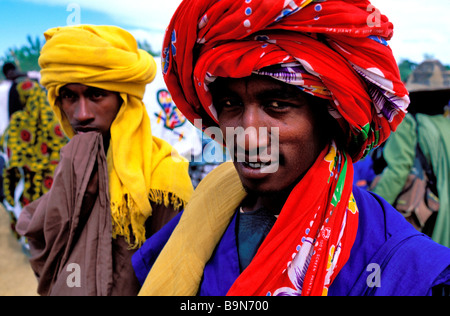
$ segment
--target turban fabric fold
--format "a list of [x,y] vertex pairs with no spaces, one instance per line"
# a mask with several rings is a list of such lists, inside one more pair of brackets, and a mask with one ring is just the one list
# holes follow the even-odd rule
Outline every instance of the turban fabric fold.
[[145,223],[152,210],[150,202],[158,204],[172,205],[176,209],[182,207],[189,199],[193,189],[187,171],[188,163],[182,159],[172,159],[172,147],[164,141],[152,136],[150,122],[146,109],[142,101],[146,85],[153,81],[156,74],[156,63],[148,53],[138,48],[137,42],[131,34],[118,27],[82,25],[80,26],[49,29],[45,34],[47,42],[43,48],[39,61],[42,78],[41,83],[47,88],[50,104],[60,121],[64,131],[70,137],[75,136],[72,127],[57,103],[60,88],[68,84],[77,83],[119,93],[123,101],[121,108],[111,127],[111,141],[107,156],[109,173],[109,190],[111,201],[111,210],[113,222],[113,234],[124,236],[130,244],[130,225],[135,239],[135,247],[145,242]]
[[208,0],[203,1],[184,1],[180,6],[167,31],[163,48],[163,69],[166,82],[179,109],[191,120],[202,118],[204,127],[216,124],[218,118],[207,86],[218,77],[242,78],[254,74],[264,74],[297,86],[306,92],[322,98],[330,99],[330,112],[338,121],[348,139],[347,150],[356,162],[372,149],[385,141],[403,119],[409,104],[408,92],[401,81],[398,67],[388,43],[393,34],[393,24],[366,0],[334,0],[322,1],[300,0],[285,1],[281,0],[254,0],[220,1]]

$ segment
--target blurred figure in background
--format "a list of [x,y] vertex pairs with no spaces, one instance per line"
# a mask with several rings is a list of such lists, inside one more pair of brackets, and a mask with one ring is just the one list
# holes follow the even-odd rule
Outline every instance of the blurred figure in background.
[[12,83],[10,87],[8,98],[8,117],[10,118],[15,112],[23,109],[23,105],[20,99],[19,92],[18,94],[17,86],[20,82],[28,79],[27,74],[22,72],[18,70],[15,64],[8,62],[3,65],[3,73],[6,79]]
[[[411,102],[410,113],[406,117],[404,121],[386,143],[382,152],[386,167],[370,189],[375,193],[380,195],[399,210],[407,210],[404,214],[416,228],[431,236],[438,243],[450,247],[450,119],[444,110],[450,99],[450,72],[444,68],[438,60],[428,60],[418,66],[407,82],[407,87],[411,94]],[[409,206],[401,205],[408,203],[407,199],[399,197],[407,189],[405,185],[411,172],[415,172],[419,168],[429,169],[429,174],[425,180],[428,184],[426,190],[415,194],[420,196],[421,206],[413,203]],[[417,157],[422,157],[422,163],[415,163]],[[438,206],[433,208],[437,201],[439,202]]]
[[18,110],[13,113],[7,128],[1,139],[2,156],[6,159],[3,177],[4,204],[10,213],[13,229],[23,207],[36,200],[47,192],[51,188],[53,181],[53,174],[59,162],[59,151],[69,140],[63,135],[59,123],[48,102],[46,92],[34,81],[26,79],[13,86],[19,97],[19,103]]
[[[23,110],[25,105],[19,94],[19,84],[25,81],[34,80],[38,83],[38,78],[35,79],[34,72],[27,73],[21,72],[15,64],[10,62],[6,62],[1,69],[6,80],[0,83],[0,139],[8,127],[10,119],[15,112]],[[3,171],[7,158],[5,153],[0,153],[0,202],[4,201],[3,180]]]
[[[15,64],[10,62],[6,62],[1,69],[6,80],[0,84],[0,137],[3,135],[9,123],[9,120],[13,113],[23,108],[17,89],[17,85],[20,80],[26,80],[26,75],[18,70]],[[0,201],[4,201],[3,182],[3,170],[5,166],[6,157],[0,153]]]

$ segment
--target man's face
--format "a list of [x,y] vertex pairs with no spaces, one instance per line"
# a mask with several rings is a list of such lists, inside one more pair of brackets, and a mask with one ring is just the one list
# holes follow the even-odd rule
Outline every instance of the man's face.
[[94,131],[100,132],[106,140],[110,138],[110,128],[120,109],[122,102],[119,93],[104,90],[80,84],[68,84],[60,89],[60,106],[76,134],[84,133]]
[[[234,163],[244,187],[251,192],[266,193],[273,193],[288,189],[296,185],[313,164],[325,145],[320,133],[317,116],[311,108],[315,104],[310,104],[300,89],[267,77],[259,76],[253,76],[241,79],[219,78],[211,88],[214,104],[219,114],[219,125],[227,144],[234,144],[245,149],[245,161],[235,156]],[[263,135],[256,135],[248,134],[244,142],[233,139],[227,139],[227,129],[240,127],[244,129],[252,128],[259,132],[261,127],[270,131],[274,128],[278,128],[279,132],[278,144],[271,146],[272,139]],[[275,172],[271,173],[264,172],[264,163],[249,163],[252,156],[254,161],[256,152],[263,152],[263,148],[271,148],[269,154],[276,152],[278,167]]]
[[16,76],[16,71],[14,69],[10,69],[6,71],[5,75],[6,79],[10,80],[14,80]]
[[10,67],[4,73],[7,80],[9,80],[13,81],[22,76],[24,76],[24,74],[20,73],[16,68]]

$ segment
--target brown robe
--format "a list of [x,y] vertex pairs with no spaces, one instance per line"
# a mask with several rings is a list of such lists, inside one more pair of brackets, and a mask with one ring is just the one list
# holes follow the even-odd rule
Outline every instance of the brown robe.
[[[17,226],[18,232],[27,238],[31,249],[30,263],[39,281],[38,290],[39,295],[62,296],[126,296],[137,295],[140,287],[131,264],[131,258],[135,251],[131,250],[122,236],[113,240],[108,183],[107,165],[101,135],[95,132],[82,135],[77,135],[61,150],[61,161],[55,173],[54,182],[51,191],[22,210]],[[158,213],[159,223],[146,222],[152,226],[162,226],[175,215],[174,210],[159,206],[153,213]]]

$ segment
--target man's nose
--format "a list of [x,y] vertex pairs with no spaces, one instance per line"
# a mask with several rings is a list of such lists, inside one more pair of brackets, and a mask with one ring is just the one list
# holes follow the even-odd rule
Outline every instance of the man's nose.
[[258,152],[258,149],[264,148],[268,147],[269,139],[267,121],[263,109],[258,106],[248,106],[245,110],[242,117],[242,126],[245,132],[237,137],[237,142],[238,146],[243,148],[249,152]]
[[94,112],[92,110],[89,103],[90,101],[86,98],[82,97],[78,100],[78,104],[76,106],[75,116],[74,119],[75,119],[79,122],[84,122],[89,121],[95,118]]

